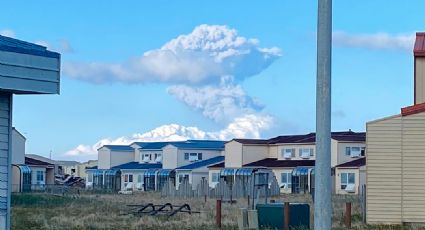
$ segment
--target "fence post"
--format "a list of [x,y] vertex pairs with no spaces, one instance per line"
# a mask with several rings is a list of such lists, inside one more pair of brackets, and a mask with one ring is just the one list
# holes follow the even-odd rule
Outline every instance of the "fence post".
[[248,195],[247,198],[247,203],[249,209],[250,206],[250,195]]
[[289,230],[289,224],[290,216],[289,218],[290,213],[289,208],[290,210],[289,206],[289,202],[285,202],[284,205],[284,230]]
[[222,207],[221,209],[222,204],[222,200],[217,199],[216,204],[216,227],[219,229],[221,229],[221,215]]
[[351,228],[351,202],[347,202],[346,204],[345,219],[345,225],[347,228]]

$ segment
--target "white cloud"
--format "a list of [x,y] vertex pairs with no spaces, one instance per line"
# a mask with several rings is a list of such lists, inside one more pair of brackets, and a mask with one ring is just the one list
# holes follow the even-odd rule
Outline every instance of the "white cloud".
[[47,47],[48,50],[54,51],[62,53],[70,53],[74,52],[74,50],[70,43],[66,40],[62,39],[63,40],[58,40],[54,42],[49,42],[44,40],[40,40],[35,42],[36,44],[41,45]]
[[234,138],[260,138],[260,132],[269,128],[272,123],[272,117],[265,115],[259,115],[250,114],[236,118],[225,128],[216,132],[211,132],[203,131],[196,127],[188,127],[175,124],[164,125],[144,133],[136,133],[129,137],[107,138],[101,140],[92,145],[86,145],[80,144],[75,148],[66,152],[64,156],[79,157],[95,156],[99,147],[109,144],[118,145],[127,145],[137,141],[145,141],[149,142],[156,141],[178,141],[190,139],[201,139],[228,140]]
[[201,87],[195,87],[184,85],[180,85],[170,86],[167,90],[169,94],[170,94],[190,107],[202,112],[205,117],[212,119],[217,122],[230,122],[230,119],[249,113],[253,113],[262,109],[264,106],[256,100],[247,95],[241,86],[228,81],[223,81],[219,86],[209,85]]
[[16,33],[12,30],[8,29],[2,29],[4,30],[0,30],[0,35],[8,37],[14,38],[16,37]]
[[210,25],[199,25],[189,34],[185,35],[181,35],[163,45],[161,48],[145,52],[142,56],[130,59],[122,63],[78,62],[65,62],[63,68],[64,74],[72,78],[95,83],[123,82],[128,83],[159,82],[193,84],[219,83],[222,76],[232,75],[236,80],[242,80],[247,77],[255,75],[259,73],[266,68],[275,60],[280,56],[280,51],[277,47],[267,48],[259,48],[257,39],[250,39],[238,35],[237,31],[226,26]]
[[405,34],[396,34],[396,35],[385,33],[363,34],[352,34],[340,31],[333,33],[333,43],[338,46],[347,47],[354,47],[372,49],[383,49],[398,50],[411,51],[413,47],[415,39],[415,33]]

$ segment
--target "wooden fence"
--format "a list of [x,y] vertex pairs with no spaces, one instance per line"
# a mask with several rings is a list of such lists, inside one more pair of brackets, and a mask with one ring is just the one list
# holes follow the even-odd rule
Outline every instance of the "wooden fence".
[[214,188],[209,188],[208,180],[204,179],[197,185],[195,189],[193,187],[187,180],[184,181],[176,188],[173,181],[167,181],[164,185],[161,191],[161,195],[166,197],[189,198],[199,197],[218,198],[225,200],[231,200],[240,198],[255,197],[272,197],[280,194],[280,187],[275,177],[270,181],[272,182],[265,185],[259,185],[254,183],[254,177],[244,179],[236,178],[234,182],[227,182],[222,177]]

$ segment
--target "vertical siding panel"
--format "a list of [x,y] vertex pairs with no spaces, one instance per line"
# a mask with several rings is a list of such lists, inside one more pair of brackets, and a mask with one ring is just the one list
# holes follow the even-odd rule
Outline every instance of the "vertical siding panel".
[[10,167],[10,155],[9,151],[10,145],[11,116],[12,100],[11,94],[5,93],[0,93],[0,132],[2,137],[0,141],[0,174],[2,175],[0,183],[0,229],[6,229],[9,224],[10,218],[10,212],[8,211],[10,207]]
[[403,127],[402,144],[403,152],[403,191],[403,222],[425,222],[425,201],[424,197],[425,191],[425,169],[424,165],[425,159],[425,113],[420,113],[403,117]]
[[402,208],[401,206],[402,178],[401,174],[402,168],[401,160],[402,160],[401,142],[402,130],[401,131],[402,122],[400,116],[395,116],[372,122],[367,124],[367,178],[367,219],[368,223],[401,223]]

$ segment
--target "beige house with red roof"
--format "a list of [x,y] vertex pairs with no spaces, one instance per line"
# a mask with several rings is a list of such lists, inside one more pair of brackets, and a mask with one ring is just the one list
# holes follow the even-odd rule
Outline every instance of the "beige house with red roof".
[[424,181],[425,173],[425,56],[425,33],[417,33],[414,51],[414,105],[401,109],[401,113],[396,115],[372,121],[367,123],[367,147],[368,151],[367,158],[367,222],[372,224],[381,223],[389,224],[416,223],[425,223],[425,185]]
[[[210,173],[210,186],[214,187],[220,177],[229,177],[248,176],[247,172],[251,170],[253,174],[258,169],[270,169],[280,185],[282,192],[289,193],[303,193],[312,192],[313,188],[315,155],[316,153],[315,144],[315,133],[307,133],[309,134],[280,136],[269,139],[233,139],[225,144],[225,163],[209,167]],[[365,157],[365,140],[366,134],[363,132],[354,132],[350,130],[342,132],[332,132],[332,146],[331,151],[332,167]],[[355,174],[356,179],[351,186],[353,190],[346,193],[356,194],[360,186],[359,174]]]

